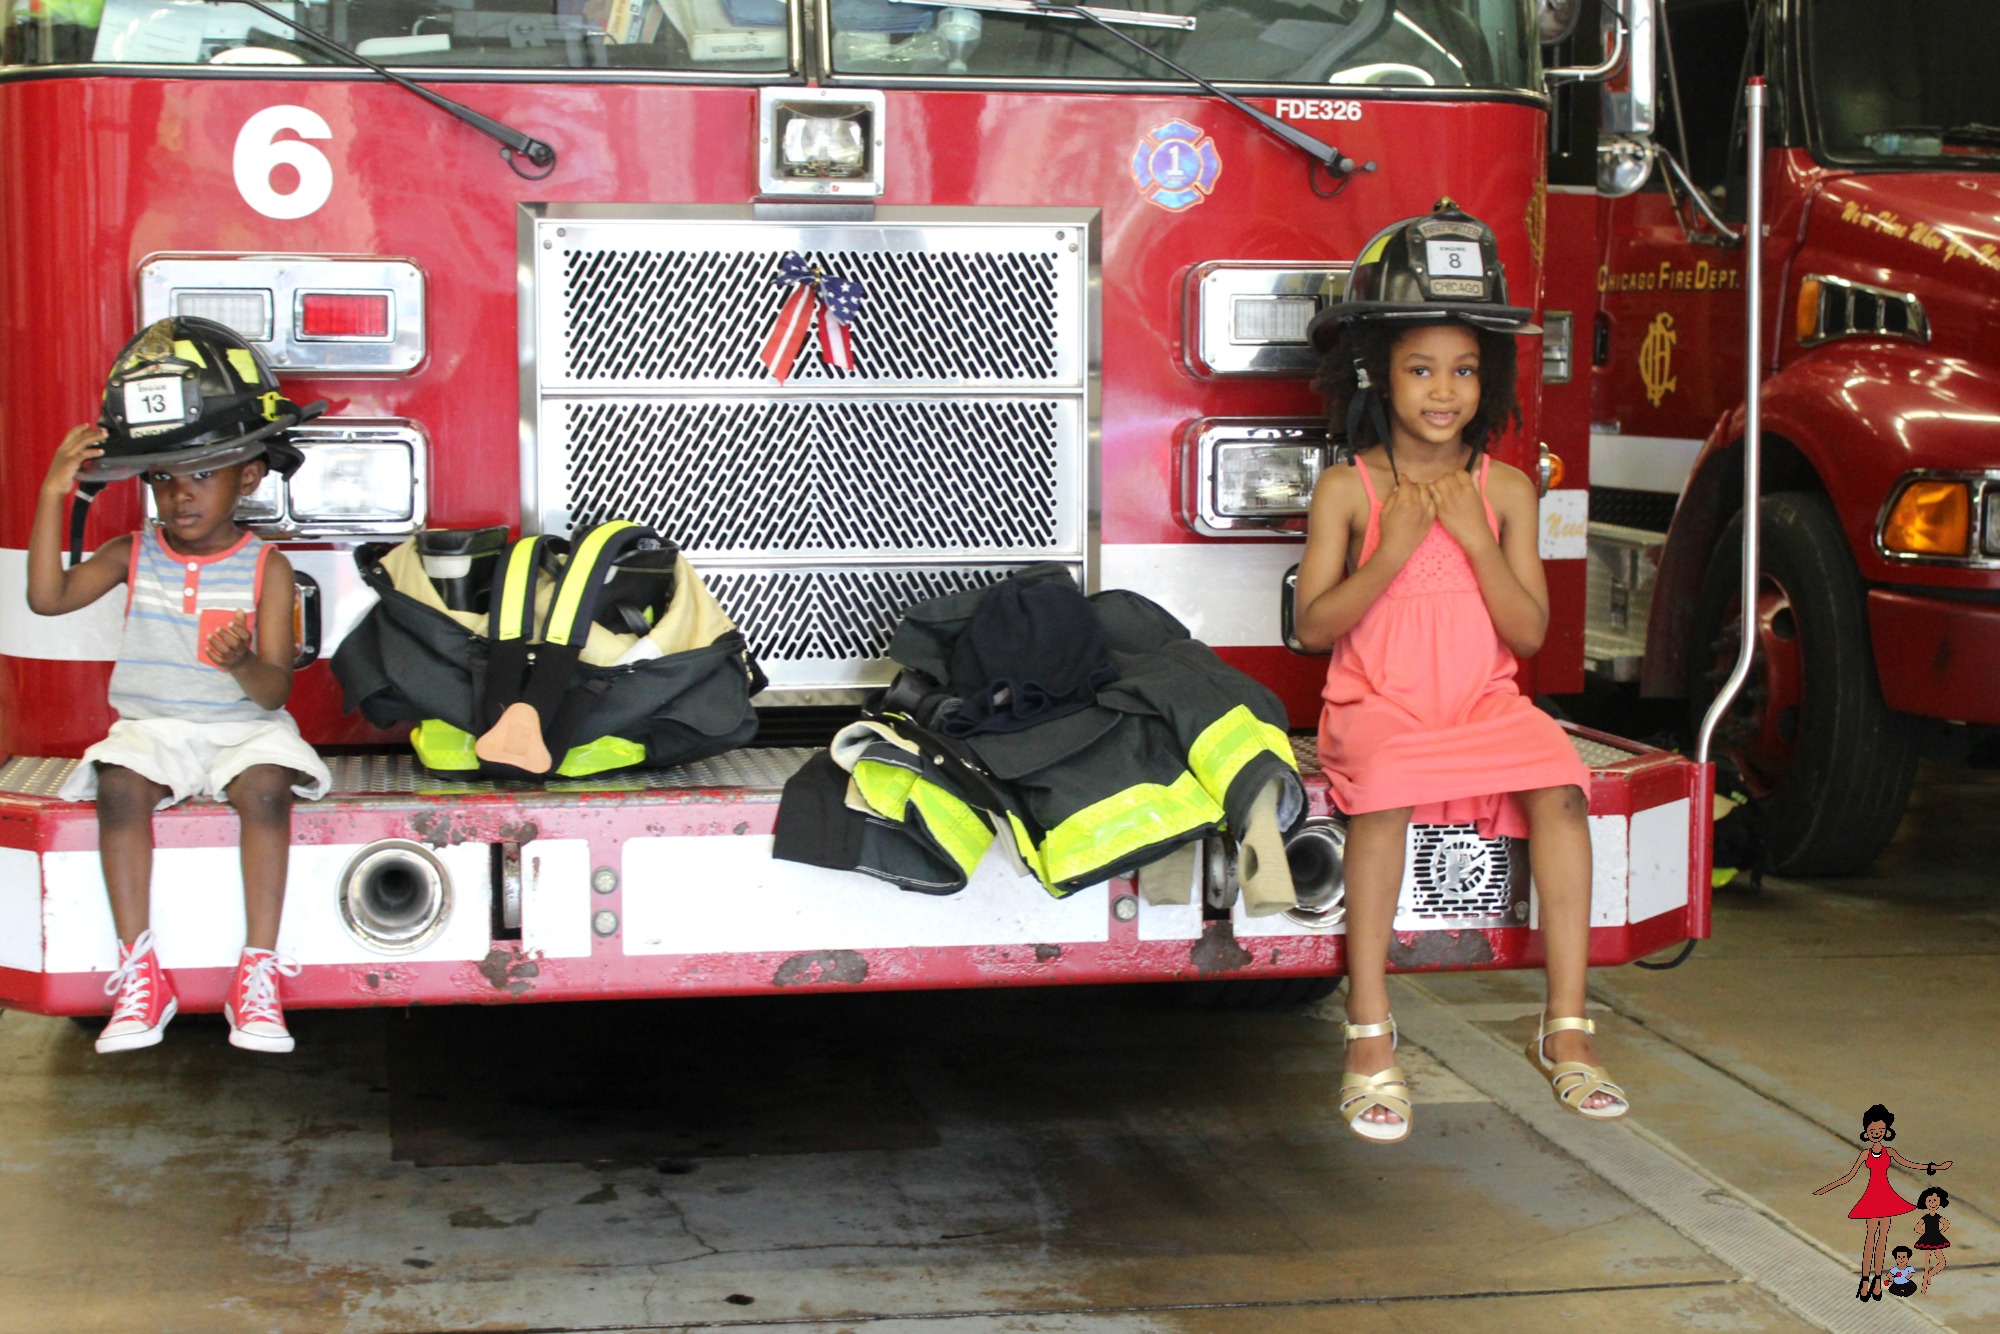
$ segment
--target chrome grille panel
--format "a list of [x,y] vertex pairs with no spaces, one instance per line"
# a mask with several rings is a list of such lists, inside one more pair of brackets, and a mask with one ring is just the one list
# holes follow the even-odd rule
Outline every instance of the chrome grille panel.
[[1409,832],[1405,879],[1396,922],[1399,927],[1406,922],[1435,926],[1448,924],[1498,926],[1525,925],[1528,881],[1524,843],[1508,838],[1482,838],[1474,825],[1413,825]]
[[[871,221],[778,221],[723,207],[534,205],[522,212],[523,520],[529,531],[560,533],[612,517],[650,522],[690,554],[771,675],[775,699],[826,699],[887,681],[892,667],[882,657],[898,617],[914,601],[987,583],[1033,561],[1056,560],[1083,574],[1090,560],[1093,213],[1071,210],[877,209]],[[787,253],[865,285],[852,373],[825,367],[811,337],[784,385],[756,360],[789,292],[772,283]]]
[[566,461],[570,520],[579,527],[614,517],[644,521],[673,536],[693,558],[812,552],[1058,556],[1079,551],[1081,405],[1067,399],[978,398],[968,399],[563,399],[554,439]]
[[[1047,243],[1039,252],[811,250],[802,256],[823,271],[860,280],[869,294],[857,327],[856,372],[834,370],[808,348],[795,367],[795,381],[915,385],[964,382],[1014,385],[1059,383],[1057,270],[1064,243],[1042,228]],[[771,284],[778,258],[793,246],[726,251],[704,248],[601,248],[576,245],[562,252],[560,379],[597,387],[770,382],[756,355],[789,292]]]
[[925,600],[996,582],[1018,566],[983,565],[975,566],[819,568],[745,571],[721,570],[704,575],[706,583],[752,645],[776,688],[820,688],[867,685],[888,679],[887,650],[902,609]]

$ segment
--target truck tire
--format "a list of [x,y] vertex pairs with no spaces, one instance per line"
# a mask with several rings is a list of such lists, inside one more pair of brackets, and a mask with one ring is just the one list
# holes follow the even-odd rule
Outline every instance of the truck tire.
[[[1764,870],[1794,876],[1849,874],[1863,869],[1886,847],[1900,823],[1913,782],[1919,741],[1917,720],[1891,710],[1882,700],[1867,623],[1864,591],[1833,508],[1823,496],[1782,491],[1761,499],[1762,574],[1758,605],[1758,651],[1741,694],[1717,727],[1713,748],[1736,762],[1752,795],[1764,805]],[[1690,644],[1688,691],[1692,736],[1733,666],[1740,645],[1741,514],[1724,529],[1697,598]]]

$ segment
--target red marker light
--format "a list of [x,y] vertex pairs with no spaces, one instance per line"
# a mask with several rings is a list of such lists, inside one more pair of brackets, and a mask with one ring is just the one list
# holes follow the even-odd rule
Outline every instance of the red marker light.
[[390,334],[390,293],[304,293],[299,298],[297,323],[299,337],[309,339],[346,338],[387,338]]

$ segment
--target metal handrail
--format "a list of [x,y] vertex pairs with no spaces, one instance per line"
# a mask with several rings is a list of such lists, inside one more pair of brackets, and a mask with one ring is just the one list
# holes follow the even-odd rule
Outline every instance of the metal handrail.
[[1767,91],[1763,77],[1751,78],[1745,92],[1747,115],[1747,216],[1744,232],[1748,315],[1746,347],[1741,614],[1741,639],[1735,666],[1702,720],[1695,757],[1698,764],[1709,764],[1714,731],[1748,678],[1756,647],[1755,629],[1760,556],[1759,509],[1761,473],[1761,333],[1762,249],[1764,205],[1763,182],[1764,116]]
[[1544,85],[1551,88],[1558,84],[1570,82],[1600,82],[1615,74],[1624,60],[1629,24],[1622,5],[1611,0],[1605,0],[1604,7],[1614,20],[1613,44],[1611,52],[1604,62],[1596,66],[1581,66],[1561,67],[1545,70],[1543,74]]

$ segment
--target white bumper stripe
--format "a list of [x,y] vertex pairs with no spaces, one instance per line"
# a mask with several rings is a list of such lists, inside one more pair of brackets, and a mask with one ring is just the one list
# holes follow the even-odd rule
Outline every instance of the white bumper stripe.
[[[0,655],[55,661],[115,661],[123,634],[126,599],[122,583],[87,608],[59,617],[42,617],[29,610],[26,600],[26,550],[0,547]],[[362,581],[350,551],[343,549],[300,550],[287,548],[285,553],[295,569],[312,577],[321,589],[321,654],[327,657],[378,598]]]
[[773,859],[771,836],[644,837],[625,840],[623,851],[624,952],[629,955],[880,949],[1046,943],[1055,944],[1102,942],[1109,939],[1109,886],[1094,885],[1058,901],[1031,878],[1017,874],[997,845],[981,863],[965,889],[948,897],[916,893],[869,877]]
[[0,966],[38,973],[43,967],[42,889],[40,867],[35,853],[18,849],[0,848]]

